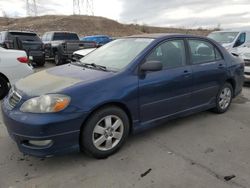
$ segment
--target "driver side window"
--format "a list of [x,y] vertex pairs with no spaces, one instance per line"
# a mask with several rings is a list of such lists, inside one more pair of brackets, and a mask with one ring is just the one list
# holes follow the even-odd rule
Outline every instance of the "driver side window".
[[165,42],[164,42],[154,49],[146,59],[146,61],[158,61],[162,63],[163,65],[163,69],[173,68],[177,67],[184,66],[186,62],[185,48],[184,41],[182,40],[173,40]]

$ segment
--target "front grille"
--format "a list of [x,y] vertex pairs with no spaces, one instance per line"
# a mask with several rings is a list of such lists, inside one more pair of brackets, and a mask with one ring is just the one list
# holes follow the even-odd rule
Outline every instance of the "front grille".
[[245,61],[245,66],[250,66],[250,60],[246,60],[245,58],[244,63]]
[[9,105],[11,108],[12,109],[20,102],[22,98],[16,91],[12,90],[11,89],[9,96],[8,97],[8,101]]
[[250,73],[246,72],[245,71],[245,75],[246,75],[250,76]]

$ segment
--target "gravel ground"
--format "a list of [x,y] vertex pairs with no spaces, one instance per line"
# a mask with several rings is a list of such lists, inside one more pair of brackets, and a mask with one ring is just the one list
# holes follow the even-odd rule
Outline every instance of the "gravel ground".
[[[51,188],[58,187],[62,188],[75,187],[98,187],[102,188],[133,187],[137,187],[198,188],[228,188],[232,187],[246,188],[250,187],[250,166],[249,162],[250,150],[250,87],[246,86],[243,91],[242,95],[235,99],[229,111],[222,115],[217,115],[210,112],[204,112],[194,115],[169,122],[161,126],[139,134],[130,136],[125,146],[116,154],[104,160],[97,160],[90,158],[83,154],[79,153],[74,153],[66,155],[43,159],[23,155],[18,150],[15,144],[9,137],[0,117],[0,188],[17,188],[21,187],[29,188],[40,187]],[[50,63],[47,63],[45,69],[54,65]]]

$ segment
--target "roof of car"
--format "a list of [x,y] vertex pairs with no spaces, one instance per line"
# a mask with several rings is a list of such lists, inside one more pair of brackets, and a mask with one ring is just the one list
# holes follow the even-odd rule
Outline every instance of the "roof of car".
[[6,32],[13,33],[11,32],[20,33],[27,33],[36,34],[36,33],[32,31],[28,31],[16,30],[7,30],[2,32]]
[[49,31],[44,33],[67,33],[72,34],[76,34],[78,33],[67,31]]
[[110,37],[107,35],[94,35],[90,36],[85,36],[81,38],[89,38],[94,37],[92,38],[97,37]]
[[152,34],[148,34],[136,35],[128,36],[128,38],[150,38],[157,39],[169,37],[198,37],[205,38],[201,36],[190,35],[188,34],[172,33],[154,33]]
[[224,33],[228,32],[232,33],[230,32],[250,32],[249,30],[223,30],[219,31],[215,31],[211,33],[220,33],[224,32]]

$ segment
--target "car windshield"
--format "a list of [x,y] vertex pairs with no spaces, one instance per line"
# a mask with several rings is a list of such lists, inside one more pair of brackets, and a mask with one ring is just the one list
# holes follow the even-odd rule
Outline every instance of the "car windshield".
[[214,32],[216,33],[212,33],[207,36],[212,39],[213,39],[218,42],[221,43],[232,43],[235,39],[239,33],[240,32]]
[[112,42],[104,46],[99,48],[91,53],[80,60],[82,63],[99,65],[107,67],[107,69],[118,71],[124,68],[135,59],[137,55],[145,49],[154,39],[144,38],[128,38],[124,39],[119,39]]

